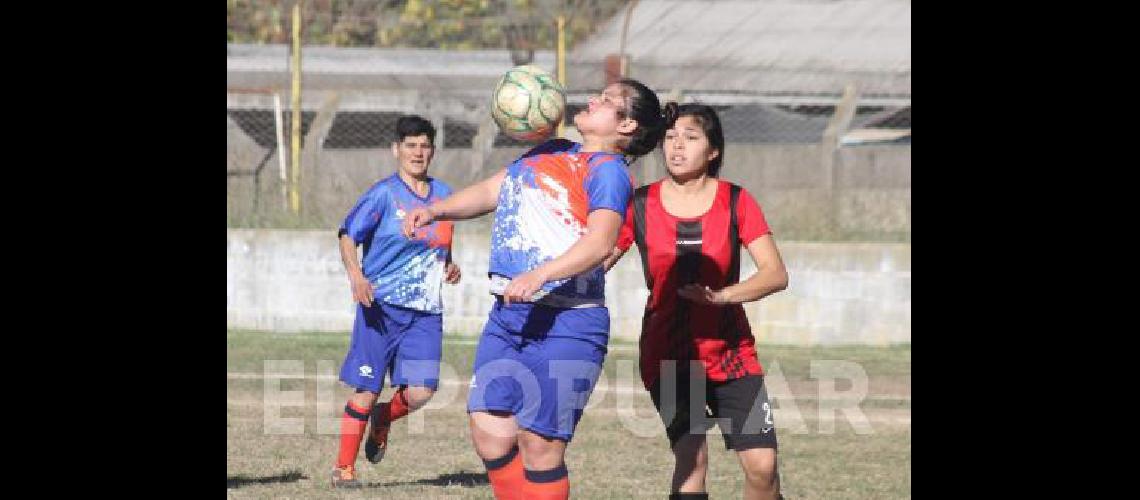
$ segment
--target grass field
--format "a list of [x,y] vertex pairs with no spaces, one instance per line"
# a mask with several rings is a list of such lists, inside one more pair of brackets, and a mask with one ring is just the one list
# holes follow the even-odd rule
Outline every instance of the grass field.
[[[349,492],[331,490],[327,483],[338,445],[338,417],[350,392],[334,380],[348,344],[348,334],[279,334],[243,331],[227,331],[227,493],[229,498],[493,498],[482,464],[470,445],[465,406],[475,344],[472,337],[445,338],[442,385],[429,407],[400,420],[393,427],[388,453],[383,463],[373,466],[360,456],[357,463],[365,488]],[[910,497],[910,346],[886,347],[817,347],[761,346],[759,350],[773,404],[780,445],[780,472],[786,499],[886,499]],[[601,380],[567,452],[572,498],[666,498],[672,465],[664,430],[636,374],[637,345],[612,340]],[[710,465],[708,488],[711,498],[741,498],[742,476],[734,454],[726,450],[716,429],[709,437]],[[820,369],[826,361],[844,361],[866,373],[862,380],[827,380]],[[821,385],[841,394],[866,382],[866,395],[859,399],[828,398]],[[864,428],[848,418],[855,410],[867,420]],[[821,415],[834,415],[833,427],[821,426]],[[844,405],[848,411],[820,411]],[[277,378],[283,371],[293,378]],[[782,381],[787,392],[777,390]]]

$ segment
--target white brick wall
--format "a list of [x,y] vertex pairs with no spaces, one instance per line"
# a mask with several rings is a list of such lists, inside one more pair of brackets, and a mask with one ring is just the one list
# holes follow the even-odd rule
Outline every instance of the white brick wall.
[[[910,244],[897,243],[830,243],[778,242],[791,276],[788,290],[744,306],[758,342],[777,344],[884,344],[910,341]],[[304,231],[228,229],[227,238],[227,327],[284,331],[350,331],[354,307],[340,261],[334,231]],[[463,269],[463,281],[457,286],[444,285],[444,327],[447,332],[478,336],[492,301],[487,291],[487,234],[456,233],[455,259]],[[636,247],[607,276],[607,304],[610,309],[612,335],[635,340],[639,334],[641,315],[647,295]],[[756,268],[745,252],[740,274],[744,279]]]

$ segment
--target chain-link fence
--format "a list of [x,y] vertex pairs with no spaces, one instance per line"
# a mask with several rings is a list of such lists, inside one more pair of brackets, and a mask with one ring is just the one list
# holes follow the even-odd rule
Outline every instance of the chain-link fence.
[[[586,2],[399,0],[384,2],[304,2],[311,22],[302,38],[301,88],[300,213],[292,213],[288,204],[291,116],[289,25],[291,2],[230,2],[230,42],[274,41],[269,44],[230,43],[227,47],[227,222],[230,227],[286,227],[333,228],[363,191],[396,168],[390,149],[398,116],[418,113],[437,127],[437,151],[430,173],[458,189],[486,176],[515,158],[527,146],[498,133],[488,110],[491,89],[500,75],[515,64],[528,62],[555,72],[557,65],[553,44],[556,14],[572,18],[567,25],[567,122],[618,68],[658,90],[662,101],[699,102],[716,106],[727,137],[722,175],[755,193],[775,230],[785,239],[910,241],[910,198],[909,2],[886,0],[832,2],[843,8],[802,1],[797,9],[773,12],[771,5],[797,2]],[[812,25],[851,17],[853,8],[877,8],[880,37],[896,36],[905,9],[906,55],[884,63],[855,53],[835,55],[840,70],[796,69],[787,63],[799,48],[748,48],[761,35],[740,31],[741,19],[783,16],[783,26],[800,27],[804,36],[820,36]],[[666,174],[656,151],[636,162],[631,169],[639,183],[651,182]],[[876,30],[863,25],[830,47],[876,46]],[[704,25],[722,39],[695,48],[678,44]],[[531,4],[531,8],[513,13],[511,5]],[[261,26],[251,19],[278,20]],[[683,12],[693,3],[703,10]]]

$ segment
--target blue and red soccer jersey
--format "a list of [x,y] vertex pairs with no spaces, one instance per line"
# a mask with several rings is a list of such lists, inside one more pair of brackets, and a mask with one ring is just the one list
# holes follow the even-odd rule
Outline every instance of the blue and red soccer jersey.
[[406,238],[402,232],[403,218],[413,209],[427,206],[450,195],[452,190],[445,184],[433,178],[429,179],[430,189],[426,197],[419,197],[396,173],[377,182],[361,197],[350,211],[341,227],[341,233],[349,235],[355,242],[364,246],[362,271],[374,288],[376,301],[435,314],[442,314],[441,287],[452,242],[453,222],[437,221],[416,231],[413,238]]
[[[633,188],[624,157],[620,154],[600,152],[580,153],[581,145],[567,140],[557,139],[548,141],[526,153],[507,167],[506,176],[501,186],[492,232],[489,272],[492,276],[492,293],[500,293],[509,280],[563,254],[585,233],[588,213],[598,209],[608,209],[624,216]],[[600,266],[574,277],[547,282],[539,293],[547,292],[542,302],[562,307],[604,306],[604,269]],[[495,274],[505,279],[496,280]]]
[[[726,181],[718,180],[717,192],[710,210],[698,217],[682,218],[674,216],[665,210],[660,197],[661,181],[639,188],[638,200],[631,205],[617,242],[619,249],[628,250],[640,234],[644,243],[638,242],[650,295],[646,305],[640,344],[642,379],[647,388],[659,378],[662,360],[701,360],[709,380],[720,382],[763,373],[756,355],[754,338],[742,305],[706,305],[693,303],[678,296],[676,291],[686,284],[697,283],[718,290],[739,281],[740,245],[746,246],[770,230],[760,206],[746,190],[740,189],[735,205],[731,204],[733,185]],[[641,217],[634,205],[644,203]],[[736,217],[736,228],[732,227],[733,211]]]
[[[609,315],[604,303],[604,271],[600,266],[570,278],[545,283],[536,302],[506,304],[500,299],[493,305],[476,351],[468,402],[468,412],[498,410],[512,412],[520,427],[550,438],[570,440],[600,373],[609,337]],[[501,294],[508,281],[563,254],[585,234],[589,212],[606,208],[624,216],[633,188],[622,155],[601,152],[581,153],[579,144],[564,140],[550,140],[526,153],[507,167],[493,223],[489,269],[492,293]]]

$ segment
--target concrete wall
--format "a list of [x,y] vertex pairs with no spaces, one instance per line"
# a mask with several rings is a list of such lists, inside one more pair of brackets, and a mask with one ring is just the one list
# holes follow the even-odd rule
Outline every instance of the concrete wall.
[[[745,306],[758,342],[803,345],[824,344],[882,344],[910,342],[910,245],[903,243],[809,243],[777,240],[790,274],[789,289]],[[283,331],[350,331],[354,305],[340,261],[334,231],[301,231],[230,229],[227,233],[227,327]],[[458,286],[444,285],[444,331],[466,335],[479,335],[492,300],[487,290],[488,235],[461,229],[455,236],[456,260],[462,268],[464,278]],[[648,295],[635,248],[607,276],[607,305],[610,309],[613,336],[635,340],[639,334],[642,311]],[[748,277],[756,269],[749,258],[742,263],[742,277]]]

